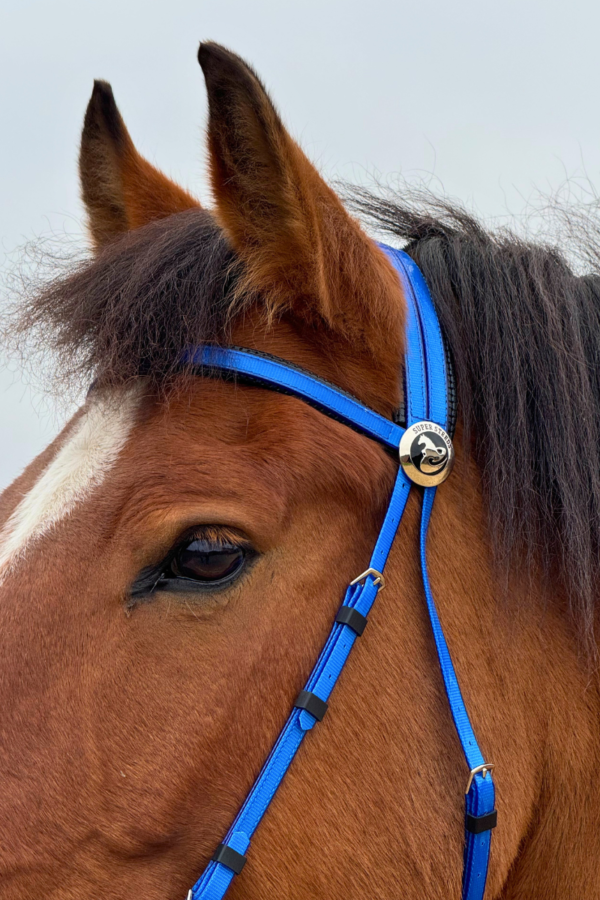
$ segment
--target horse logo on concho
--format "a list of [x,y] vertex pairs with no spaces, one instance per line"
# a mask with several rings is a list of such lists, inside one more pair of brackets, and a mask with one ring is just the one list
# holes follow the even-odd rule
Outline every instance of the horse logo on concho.
[[[439,436],[431,432],[426,432],[414,440],[411,454],[413,462],[418,469],[425,474],[434,474],[440,471],[446,464],[448,457],[448,450],[444,443],[440,440]],[[418,452],[414,452],[415,444],[418,446]]]
[[415,423],[407,428],[401,439],[399,448],[400,462],[406,474],[412,481],[425,487],[437,486],[443,482],[448,476],[453,467],[454,455],[451,438],[442,427],[433,422],[423,421]]

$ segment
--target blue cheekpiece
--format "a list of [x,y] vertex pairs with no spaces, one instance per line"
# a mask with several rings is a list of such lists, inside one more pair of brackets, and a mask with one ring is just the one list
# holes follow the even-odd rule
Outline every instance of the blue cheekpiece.
[[[252,837],[307,732],[325,715],[329,698],[383,582],[383,570],[401,520],[412,484],[404,467],[400,465],[388,509],[367,570],[349,586],[329,638],[268,759],[230,829],[201,877],[188,894],[188,900],[221,900],[236,874],[241,873]],[[469,770],[466,798],[465,843],[462,900],[483,900],[491,842],[491,829],[496,825],[495,796],[490,764],[486,765],[471,726],[432,595],[427,571],[426,540],[436,487],[424,487],[421,526],[421,560],[424,591],[449,704]],[[420,422],[449,429],[449,394],[446,355],[439,322],[427,286],[416,264],[406,253],[381,245],[400,277],[408,307],[405,373],[405,400],[408,428]],[[405,430],[334,387],[284,361],[235,348],[221,348],[210,345],[188,352],[186,360],[200,367],[243,376],[266,387],[290,393],[388,447],[398,450]]]

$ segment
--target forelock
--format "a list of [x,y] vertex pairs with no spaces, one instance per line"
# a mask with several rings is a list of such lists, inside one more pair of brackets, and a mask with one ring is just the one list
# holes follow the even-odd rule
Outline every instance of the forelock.
[[19,299],[18,308],[5,320],[3,332],[9,343],[17,344],[22,355],[51,357],[58,382],[73,387],[88,385],[93,380],[108,385],[124,384],[142,376],[149,382],[164,384],[178,368],[183,349],[193,344],[227,341],[239,263],[225,236],[209,212],[193,208],[128,233],[105,247],[96,257],[79,262],[44,283],[30,287]]

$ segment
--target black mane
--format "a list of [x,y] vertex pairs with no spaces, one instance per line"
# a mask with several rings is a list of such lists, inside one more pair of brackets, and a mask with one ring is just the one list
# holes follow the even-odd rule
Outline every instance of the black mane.
[[[586,633],[591,636],[600,564],[600,274],[600,242],[594,228],[580,228],[579,256],[591,274],[578,275],[557,247],[526,241],[507,231],[490,232],[461,208],[424,196],[411,200],[404,194],[385,199],[361,189],[354,191],[349,204],[374,226],[399,240],[421,268],[431,290],[451,350],[457,377],[459,412],[467,442],[480,465],[496,550],[505,570],[524,561],[541,563],[547,575],[561,578]],[[99,376],[107,382],[123,382],[144,374],[160,385],[176,370],[181,348],[206,341],[227,341],[239,263],[210,214],[199,209],[182,213],[127,234],[97,255],[36,289],[28,290],[16,316],[8,317],[12,339],[23,337],[57,359],[63,381],[84,382]]]
[[155,387],[164,386],[178,369],[182,352],[186,347],[207,341],[226,341],[238,264],[236,256],[210,213],[199,208],[168,217],[127,233],[107,245],[97,256],[74,263],[49,256],[41,246],[42,268],[50,269],[50,281],[36,275],[17,287],[15,301],[2,327],[4,341],[15,347],[24,359],[50,356],[57,386],[80,387],[96,379],[106,384],[123,384],[142,375],[154,382]]
[[600,565],[600,275],[597,225],[583,216],[563,214],[564,237],[579,237],[578,256],[593,272],[579,277],[558,248],[524,240],[509,231],[490,232],[463,209],[421,193],[411,201],[399,196],[378,197],[363,189],[353,190],[349,204],[379,230],[400,239],[425,276],[446,334],[456,370],[460,415],[468,443],[480,465],[496,551],[503,563],[541,562],[546,576],[560,578],[587,633],[591,637]]

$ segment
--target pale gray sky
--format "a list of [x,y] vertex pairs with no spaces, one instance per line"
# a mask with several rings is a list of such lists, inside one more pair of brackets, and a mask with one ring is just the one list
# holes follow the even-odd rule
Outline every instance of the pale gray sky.
[[[600,6],[590,0],[549,0],[489,2],[485,0],[410,0],[173,0],[161,3],[136,0],[2,0],[0,15],[0,272],[10,272],[17,248],[33,238],[66,234],[76,241],[84,235],[76,172],[79,131],[94,77],[109,80],[138,149],[170,175],[206,198],[203,127],[206,103],[196,52],[199,40],[210,38],[225,44],[252,63],[266,83],[290,129],[327,177],[366,181],[373,175],[389,177],[399,173],[410,179],[433,174],[445,191],[490,217],[521,211],[537,189],[555,191],[566,179],[586,176],[600,186],[600,119],[598,115]],[[0,488],[12,480],[58,431],[67,412],[26,381],[15,364],[0,371]]]

